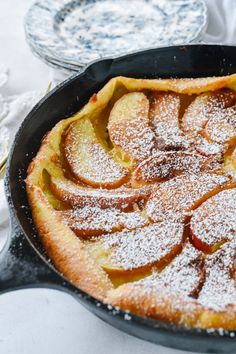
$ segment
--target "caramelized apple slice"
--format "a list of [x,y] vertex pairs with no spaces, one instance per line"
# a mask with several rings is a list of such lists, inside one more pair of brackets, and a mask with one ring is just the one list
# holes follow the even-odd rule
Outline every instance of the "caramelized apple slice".
[[[178,294],[182,298],[189,296],[189,297],[196,298],[200,292],[205,279],[205,274],[204,259],[200,251],[197,250],[188,242],[183,248],[180,254],[179,254],[161,271],[154,270],[151,275],[130,284],[131,288],[135,289],[136,287],[140,287],[140,295],[143,297],[146,290],[146,296],[151,293],[146,289],[152,290],[151,289],[155,290],[156,296],[162,294],[170,297],[174,294]],[[117,290],[110,292],[109,297],[115,305]],[[126,297],[127,305],[135,302],[136,296],[132,297],[132,292],[129,297]],[[122,285],[117,292],[122,292]],[[149,302],[151,307],[152,301]]]
[[[147,316],[172,322],[190,323],[195,321],[195,302],[194,298],[198,296],[204,282],[205,276],[205,272],[204,261],[200,252],[196,250],[193,246],[188,243],[184,247],[181,253],[175,257],[175,259],[160,272],[155,272],[151,275],[143,279],[120,286],[116,289],[109,291],[106,301],[107,302],[136,314]],[[189,312],[191,315],[188,319]]]
[[209,119],[212,113],[222,109],[228,107],[234,103],[236,99],[236,92],[232,90],[226,89],[221,89],[221,90],[210,92],[204,93],[198,96],[189,106],[186,110],[183,116],[182,121],[182,128],[185,132],[195,136],[202,130]]
[[207,198],[220,191],[222,187],[226,184],[229,179],[224,176],[202,172],[197,175],[192,174],[179,176],[172,179],[159,185],[156,190],[152,194],[146,205],[146,212],[152,221],[157,222],[165,220],[181,219],[191,214],[190,211],[192,210],[202,203]]
[[157,147],[161,150],[172,150],[185,149],[189,147],[189,142],[187,138],[184,134],[179,128],[180,99],[180,95],[173,92],[153,92],[150,98],[150,111],[149,115],[151,123],[155,132],[156,137]]
[[210,118],[201,134],[209,141],[221,144],[225,144],[226,143],[230,140],[235,137],[236,140],[236,106],[219,111],[217,114],[215,114]]
[[92,124],[89,120],[82,119],[84,120],[79,120],[72,124],[66,134],[64,142],[64,154],[68,164],[74,176],[85,183],[94,187],[110,188],[114,188],[118,187],[128,180],[129,171],[116,163],[112,157],[99,142],[94,131]]
[[236,318],[234,309],[236,309],[236,289],[234,275],[232,272],[235,266],[236,258],[236,249],[235,236],[233,240],[222,245],[220,249],[206,258],[206,279],[197,301],[205,308],[213,308],[218,313],[209,314],[208,310],[201,316],[201,322],[204,323],[204,327],[208,327],[213,324],[215,328],[220,328],[220,324],[225,313],[229,312],[231,316],[228,316],[227,326],[231,326],[235,328],[235,322]]
[[199,206],[193,213],[190,224],[190,231],[191,239],[195,247],[207,253],[215,252],[226,240],[236,239],[236,189],[229,189],[223,191],[212,197]]
[[131,183],[132,187],[136,188],[144,184],[158,182],[166,178],[170,178],[184,173],[197,173],[202,170],[211,169],[211,164],[213,168],[214,166],[211,161],[198,154],[194,153],[180,152],[164,152],[155,155],[146,160],[139,164],[132,174]]
[[79,237],[86,238],[93,236],[110,233],[124,229],[134,229],[138,227],[142,227],[148,224],[148,221],[142,216],[140,212],[136,211],[128,213],[123,212],[116,209],[102,209],[98,207],[86,207],[71,210],[59,211],[58,214],[62,219],[63,223],[67,224]]
[[153,284],[159,292],[165,290],[169,292],[178,293],[181,297],[188,296],[197,298],[200,291],[204,283],[205,277],[205,272],[204,259],[202,253],[197,250],[188,242],[183,248],[182,252],[178,255],[175,258],[161,273],[156,273],[153,277]]
[[208,157],[213,156],[221,158],[221,157],[225,150],[220,144],[214,142],[210,142],[205,138],[199,134],[196,138],[195,143],[195,148],[197,152],[204,156]]
[[[198,276],[194,269],[190,269],[191,257],[188,264],[182,263],[182,271],[172,272],[166,276],[165,282],[158,286],[158,282],[156,277],[152,276],[142,280],[125,284],[109,291],[106,301],[108,303],[141,316],[147,316],[172,323],[176,323],[192,327],[208,328],[216,328],[235,329],[235,325],[236,317],[235,313],[236,303],[236,293],[235,282],[230,273],[230,269],[235,261],[236,255],[236,250],[235,246],[227,248],[224,244],[221,249],[206,259],[204,268],[200,267]],[[189,290],[196,285],[197,292],[195,297],[198,296],[197,300],[193,299]],[[193,260],[193,263],[197,264],[198,260]],[[168,266],[163,270],[168,272]],[[200,263],[203,260],[199,259]]]
[[62,176],[56,177],[52,176],[50,180],[50,186],[52,191],[58,199],[65,202],[74,207],[94,206],[98,206],[102,208],[117,208],[124,211],[133,211],[135,203],[142,203],[147,199],[151,192],[150,188],[146,187],[134,190],[129,188],[121,187],[117,189],[113,190],[101,189],[97,189],[89,188],[78,185],[67,179]]
[[165,221],[165,222],[151,225],[131,231],[123,231],[102,237],[93,242],[87,243],[87,246],[90,253],[105,270],[110,273],[120,273],[130,271],[138,271],[143,270],[154,265],[157,267],[162,267],[170,261],[181,249],[181,244],[183,240],[183,235],[184,225],[181,223]]
[[139,161],[149,157],[154,146],[154,134],[149,124],[149,119],[148,115],[149,107],[149,102],[146,96],[140,92],[132,92],[121,97],[115,104],[110,113],[108,128],[109,134],[116,151],[120,153],[124,160],[127,155],[131,161]]

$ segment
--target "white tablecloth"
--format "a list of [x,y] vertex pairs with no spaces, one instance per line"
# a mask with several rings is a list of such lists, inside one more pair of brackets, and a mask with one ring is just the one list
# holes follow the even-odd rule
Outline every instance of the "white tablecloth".
[[[108,353],[116,354],[120,353],[127,354],[133,353],[137,354],[156,353],[162,354],[181,353],[181,352],[151,344],[131,337],[107,325],[92,315],[79,304],[70,296],[56,291],[44,289],[14,291],[0,296],[0,354],[74,354],[78,353],[83,354],[104,354]],[[51,72],[47,67],[32,55],[25,41],[22,23],[24,14],[33,0],[0,0],[0,63],[5,63],[10,69],[10,79],[4,90],[4,95],[15,95],[31,90],[38,90],[42,92],[46,89],[51,77]],[[227,43],[231,44],[236,42],[236,0],[208,0],[209,16],[208,26],[204,41],[209,42]],[[6,234],[7,223],[5,205],[2,189],[0,189],[0,235]]]

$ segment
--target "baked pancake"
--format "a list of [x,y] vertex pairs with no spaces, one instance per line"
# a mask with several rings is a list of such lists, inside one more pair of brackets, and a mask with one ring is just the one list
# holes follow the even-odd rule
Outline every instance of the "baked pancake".
[[29,165],[26,186],[34,222],[45,250],[57,269],[73,284],[101,301],[138,315],[196,328],[236,330],[236,74],[230,76],[193,79],[162,79],[154,80],[117,77],[110,80],[78,113],[67,119],[63,119],[46,135],[36,156]]

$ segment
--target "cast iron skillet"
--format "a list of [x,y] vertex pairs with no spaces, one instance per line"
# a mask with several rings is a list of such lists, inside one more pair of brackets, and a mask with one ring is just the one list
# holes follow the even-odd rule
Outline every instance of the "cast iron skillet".
[[16,289],[34,287],[44,287],[55,288],[67,292],[77,298],[79,302],[104,321],[125,332],[146,340],[163,345],[184,350],[214,353],[236,352],[236,332],[223,333],[219,332],[210,333],[203,330],[189,329],[135,316],[129,316],[124,312],[100,303],[95,299],[74,286],[60,275],[47,258],[40,244],[38,236],[33,224],[26,194],[24,181],[28,165],[39,149],[41,138],[61,119],[67,117],[79,110],[88,100],[92,94],[96,92],[112,77],[122,75],[137,78],[201,77],[208,76],[217,76],[231,74],[236,72],[236,47],[215,45],[189,45],[152,49],[112,59],[106,59],[95,62],[90,65],[82,72],[59,85],[36,105],[25,119],[16,136],[9,159],[5,182],[7,196],[11,219],[11,233],[6,246],[1,255],[0,280],[0,293]]

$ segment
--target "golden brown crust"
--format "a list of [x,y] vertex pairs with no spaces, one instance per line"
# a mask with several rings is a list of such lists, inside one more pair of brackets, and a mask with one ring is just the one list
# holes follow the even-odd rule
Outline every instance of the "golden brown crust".
[[89,255],[84,245],[67,226],[61,223],[60,219],[46,200],[40,189],[27,183],[27,190],[33,214],[34,221],[37,227],[43,245],[47,251],[48,256],[52,259],[57,269],[72,283],[80,288],[84,291],[100,300],[103,300],[108,290],[114,288],[107,275],[102,269]]
[[147,289],[144,285],[141,284],[127,283],[109,292],[105,301],[110,304],[117,306],[123,309],[140,316],[149,317],[175,324],[199,328],[223,328],[229,330],[234,330],[236,322],[236,309],[231,307],[224,311],[216,311],[204,308],[196,300],[188,301],[184,300],[180,297],[174,294],[167,294],[154,288]]

